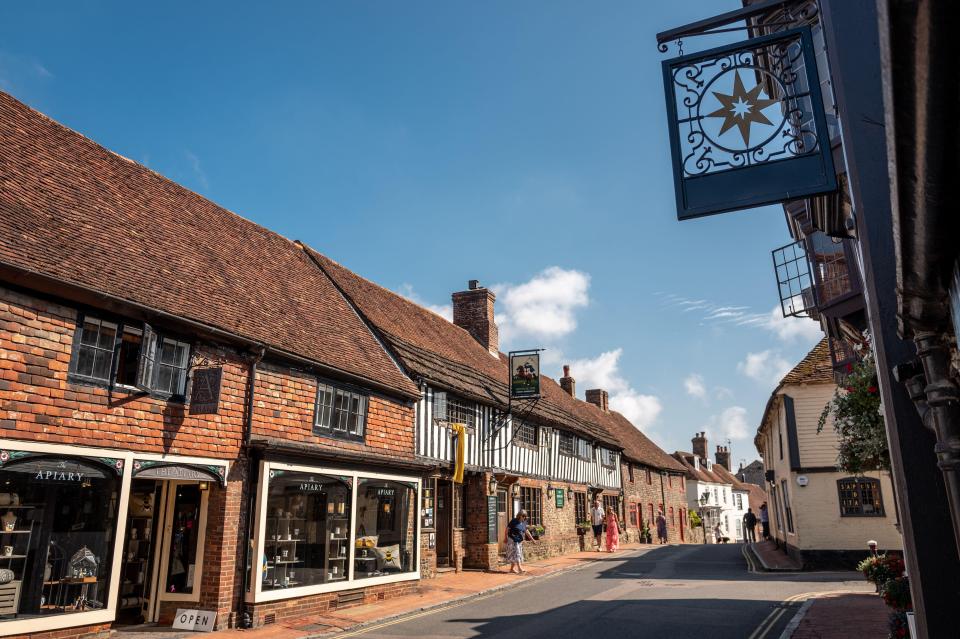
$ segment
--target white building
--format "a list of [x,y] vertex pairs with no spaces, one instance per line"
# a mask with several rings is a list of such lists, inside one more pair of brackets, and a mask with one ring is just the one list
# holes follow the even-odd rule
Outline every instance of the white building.
[[729,472],[728,467],[730,454],[727,448],[718,446],[716,463],[707,456],[707,441],[704,432],[699,432],[692,439],[693,453],[678,451],[672,455],[686,468],[688,508],[698,513],[703,521],[708,541],[712,542],[714,538],[713,530],[719,522],[725,535],[732,541],[740,542],[744,540],[743,517],[749,505],[749,490]]

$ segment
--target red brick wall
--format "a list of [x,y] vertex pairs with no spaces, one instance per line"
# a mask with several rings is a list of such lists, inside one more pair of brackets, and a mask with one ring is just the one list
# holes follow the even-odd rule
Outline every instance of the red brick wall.
[[[255,626],[263,626],[267,615],[275,615],[275,623],[288,622],[292,620],[318,615],[322,615],[338,609],[337,603],[338,597],[343,591],[268,602],[252,605]],[[363,599],[348,605],[353,606],[374,603],[378,601],[408,594],[413,594],[419,591],[419,581],[405,581],[362,588],[359,581],[353,583],[359,586],[348,591],[363,590]]]
[[[687,523],[686,491],[679,475],[674,475],[671,487],[669,477],[661,475],[659,470],[650,469],[651,484],[647,483],[646,467],[634,465],[634,482],[630,481],[627,463],[622,463],[621,468],[624,493],[624,506],[628,541],[633,542],[639,540],[640,530],[635,520],[631,518],[631,504],[641,507],[641,522],[647,522],[650,528],[654,544],[657,540],[655,522],[650,521],[650,504],[653,504],[654,516],[661,507],[667,520],[668,539],[669,543],[692,543],[691,532]],[[681,512],[683,513],[683,536],[680,530]],[[671,523],[670,512],[672,506],[674,518]]]
[[0,437],[33,441],[119,448],[144,452],[202,456],[232,459],[238,455],[242,434],[246,365],[235,354],[198,344],[198,355],[225,361],[219,412],[215,415],[190,416],[183,404],[116,391],[111,401],[107,389],[70,382],[67,378],[77,315],[74,309],[0,287]]
[[334,450],[368,451],[411,460],[414,455],[414,408],[412,403],[404,403],[373,394],[369,399],[365,443],[345,441],[313,434],[314,409],[317,389],[317,379],[310,374],[271,365],[263,365],[258,369],[253,426],[253,435],[282,438],[291,441],[316,445]]

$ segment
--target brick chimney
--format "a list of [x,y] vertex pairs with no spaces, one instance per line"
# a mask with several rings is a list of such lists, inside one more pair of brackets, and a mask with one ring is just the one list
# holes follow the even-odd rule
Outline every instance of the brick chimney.
[[453,323],[466,330],[485,348],[495,357],[499,357],[498,329],[494,319],[494,310],[495,294],[487,289],[480,286],[478,280],[470,280],[468,284],[468,290],[452,293],[453,309]]
[[693,454],[699,457],[703,460],[708,460],[707,451],[707,440],[705,436],[705,432],[698,432],[692,439],[692,450]]
[[608,394],[606,390],[598,389],[590,389],[585,392],[586,401],[595,405],[605,412],[608,412]]
[[730,471],[730,455],[729,448],[725,446],[719,446],[718,444],[715,457],[715,463],[723,466],[726,470]]
[[569,365],[563,365],[563,377],[560,378],[559,383],[563,390],[572,397],[575,397],[575,379],[570,376],[570,369]]

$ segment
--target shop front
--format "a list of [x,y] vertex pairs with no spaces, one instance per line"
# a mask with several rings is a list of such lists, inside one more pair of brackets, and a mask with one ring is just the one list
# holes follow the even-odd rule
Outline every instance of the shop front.
[[191,459],[179,461],[161,457],[143,458],[131,452],[0,440],[0,635],[27,634],[64,628],[109,623],[138,623],[155,619],[161,600],[196,597],[202,570],[207,498],[211,486],[226,477],[226,463]]
[[262,621],[267,615],[283,617],[290,607],[285,601],[297,598],[313,598],[319,606],[325,605],[323,595],[344,590],[363,589],[419,579],[421,481],[420,477],[266,461],[261,466],[253,545],[257,560],[253,564],[252,587],[246,598]]

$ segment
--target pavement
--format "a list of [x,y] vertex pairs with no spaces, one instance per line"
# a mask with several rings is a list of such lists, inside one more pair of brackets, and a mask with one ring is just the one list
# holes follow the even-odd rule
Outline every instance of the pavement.
[[787,636],[791,639],[885,639],[888,635],[888,621],[891,610],[884,604],[880,596],[874,593],[861,594],[828,594],[809,600],[791,624],[790,632]]
[[[875,608],[879,599],[859,573],[751,572],[743,547],[738,544],[719,545],[627,546],[615,554],[588,552],[530,562],[525,576],[499,572],[465,571],[423,581],[420,593],[335,611],[329,615],[311,617],[245,631],[227,630],[207,634],[212,639],[311,639],[321,637],[361,637],[434,639],[456,637],[499,637],[550,638],[597,635],[597,624],[618,636],[650,635],[663,639],[709,636],[713,639],[780,639],[786,628],[797,639],[848,637],[853,635],[831,634],[833,628],[850,626],[849,619],[855,618],[857,639],[885,638],[886,611]],[[864,617],[878,618],[885,634],[865,632]]]
[[786,571],[799,571],[802,567],[782,549],[778,549],[773,541],[764,541],[751,543],[746,545],[745,550],[753,557],[748,557],[748,561],[752,564],[754,568],[769,572]]

